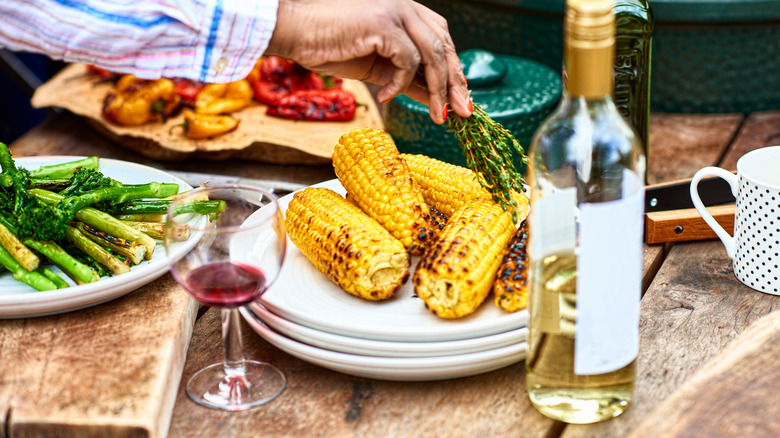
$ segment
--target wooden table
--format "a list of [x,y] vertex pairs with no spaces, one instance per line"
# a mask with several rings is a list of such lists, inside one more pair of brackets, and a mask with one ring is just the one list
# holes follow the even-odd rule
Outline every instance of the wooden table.
[[[532,409],[525,390],[523,362],[479,376],[435,382],[406,383],[374,380],[341,374],[304,362],[269,345],[245,325],[244,338],[247,354],[281,367],[288,380],[287,389],[272,403],[245,413],[227,413],[203,408],[189,400],[180,382],[167,436],[173,437],[251,436],[360,437],[497,437],[512,436],[549,437],[696,436],[780,436],[780,312],[755,322],[780,307],[780,297],[760,293],[743,286],[731,273],[731,264],[719,240],[645,246],[645,291],[641,305],[640,346],[636,392],[632,407],[619,418],[595,425],[568,425],[546,418]],[[649,183],[690,177],[699,168],[713,164],[733,169],[738,157],[753,148],[780,143],[780,111],[747,115],[683,115],[653,114],[650,127]],[[239,161],[158,163],[109,143],[74,116],[61,115],[37,127],[10,146],[16,156],[96,154],[165,168],[230,174],[284,180],[308,184],[334,177],[330,166],[315,167],[266,165]],[[83,322],[96,311],[87,309],[62,316],[0,322],[0,405],[3,437],[47,436],[40,428],[14,423],[14,413],[2,399],[28,385],[36,389],[28,394],[45,393],[52,381],[44,385],[46,372],[57,372],[50,354],[53,347],[43,342],[9,352],[6,330],[20,325],[49,328],[56,321],[56,330],[86,337],[95,327]],[[213,309],[201,309],[194,324],[181,379],[184,383],[197,369],[221,359],[219,313]],[[48,430],[50,436],[134,436],[150,436],[146,429],[63,428]],[[144,290],[105,304],[119,316],[130,312],[137,295],[155,293],[156,289],[177,289],[168,275]],[[4,378],[10,364],[37,362],[36,373],[26,373],[22,380]],[[92,374],[72,382],[92,389],[81,392],[104,404]],[[111,350],[97,359],[138,353],[123,350],[123,339],[117,339]],[[59,410],[90,409],[73,400],[63,400]],[[87,372],[101,374],[101,367],[96,366]]]

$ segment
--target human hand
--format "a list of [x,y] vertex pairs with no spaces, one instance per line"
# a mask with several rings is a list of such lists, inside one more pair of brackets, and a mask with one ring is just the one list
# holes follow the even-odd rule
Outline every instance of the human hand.
[[[362,0],[280,0],[276,27],[266,53],[286,57],[313,71],[340,77],[363,80],[382,86],[377,94],[378,101],[385,102],[402,93],[429,106],[430,116],[435,123],[440,124],[446,120],[447,103],[459,116],[468,117],[472,111],[465,78],[445,19],[426,7],[411,0],[377,0],[369,2]],[[424,66],[425,84],[420,84],[414,79],[420,65]]]

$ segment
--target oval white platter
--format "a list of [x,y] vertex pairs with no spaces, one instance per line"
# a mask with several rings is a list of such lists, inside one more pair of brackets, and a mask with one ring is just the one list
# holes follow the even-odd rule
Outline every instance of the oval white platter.
[[528,331],[525,327],[479,338],[472,338],[460,340],[433,342],[403,342],[381,341],[343,336],[317,330],[287,320],[277,315],[256,302],[249,305],[249,311],[268,326],[283,335],[300,342],[323,349],[341,352],[368,356],[391,357],[431,357],[470,353],[495,349],[527,341]]
[[[155,280],[167,272],[169,268],[164,248],[158,244],[151,259],[131,268],[130,272],[122,275],[101,278],[98,282],[82,285],[74,285],[68,278],[62,277],[72,284],[70,288],[39,292],[24,283],[14,280],[6,270],[0,270],[0,318],[11,318],[47,315],[80,309],[101,303],[119,297]],[[110,177],[127,184],[143,184],[153,181],[179,184],[179,190],[184,191],[193,188],[184,181],[157,169],[134,163],[101,157],[99,170]],[[16,157],[17,167],[33,170],[41,166],[76,160],[85,157],[71,156]]]
[[[476,312],[464,318],[453,320],[442,319],[429,312],[422,301],[415,296],[410,280],[406,282],[391,299],[379,302],[371,302],[352,296],[333,283],[308,260],[288,238],[288,250],[283,268],[275,283],[259,300],[263,306],[277,315],[290,321],[318,330],[344,336],[375,340],[401,342],[430,342],[460,340],[487,336],[518,329],[527,326],[528,312],[524,310],[509,314],[495,306],[490,295]],[[314,185],[329,188],[343,195],[346,191],[336,179]],[[285,212],[293,194],[280,198],[280,206]],[[410,270],[416,267],[419,257],[413,257]]]
[[431,357],[378,357],[344,353],[318,348],[289,338],[268,327],[246,308],[241,308],[241,313],[250,326],[263,338],[271,344],[290,355],[319,366],[343,373],[363,377],[386,380],[407,381],[424,381],[448,379],[476,375],[496,370],[524,360],[527,350],[527,342],[522,342],[494,349],[478,352],[445,356]]

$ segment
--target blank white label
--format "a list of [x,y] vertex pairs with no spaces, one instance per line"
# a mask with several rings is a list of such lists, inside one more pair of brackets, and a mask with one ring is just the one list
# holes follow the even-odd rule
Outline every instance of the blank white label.
[[577,261],[578,270],[577,285],[577,312],[574,373],[578,375],[601,374],[617,370],[629,364],[638,355],[639,341],[638,327],[641,295],[642,262],[643,252],[642,241],[644,190],[638,189],[632,195],[619,201],[580,204],[580,237]]

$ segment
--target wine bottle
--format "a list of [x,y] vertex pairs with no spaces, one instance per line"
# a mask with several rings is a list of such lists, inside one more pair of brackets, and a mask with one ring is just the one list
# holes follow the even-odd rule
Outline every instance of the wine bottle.
[[654,18],[651,6],[648,0],[616,0],[614,7],[616,18],[616,33],[614,79],[614,101],[620,112],[629,122],[634,129],[646,148],[647,148],[650,107],[651,68],[652,50],[652,37],[654,29]]
[[619,415],[631,402],[635,379],[635,360],[638,354],[638,327],[643,253],[642,242],[645,160],[640,140],[619,112],[612,99],[615,40],[615,17],[612,0],[567,0],[564,22],[564,95],[558,107],[538,129],[531,143],[528,178],[531,188],[530,243],[529,351],[526,360],[526,383],[531,402],[542,413],[555,419],[571,423],[592,423]]

